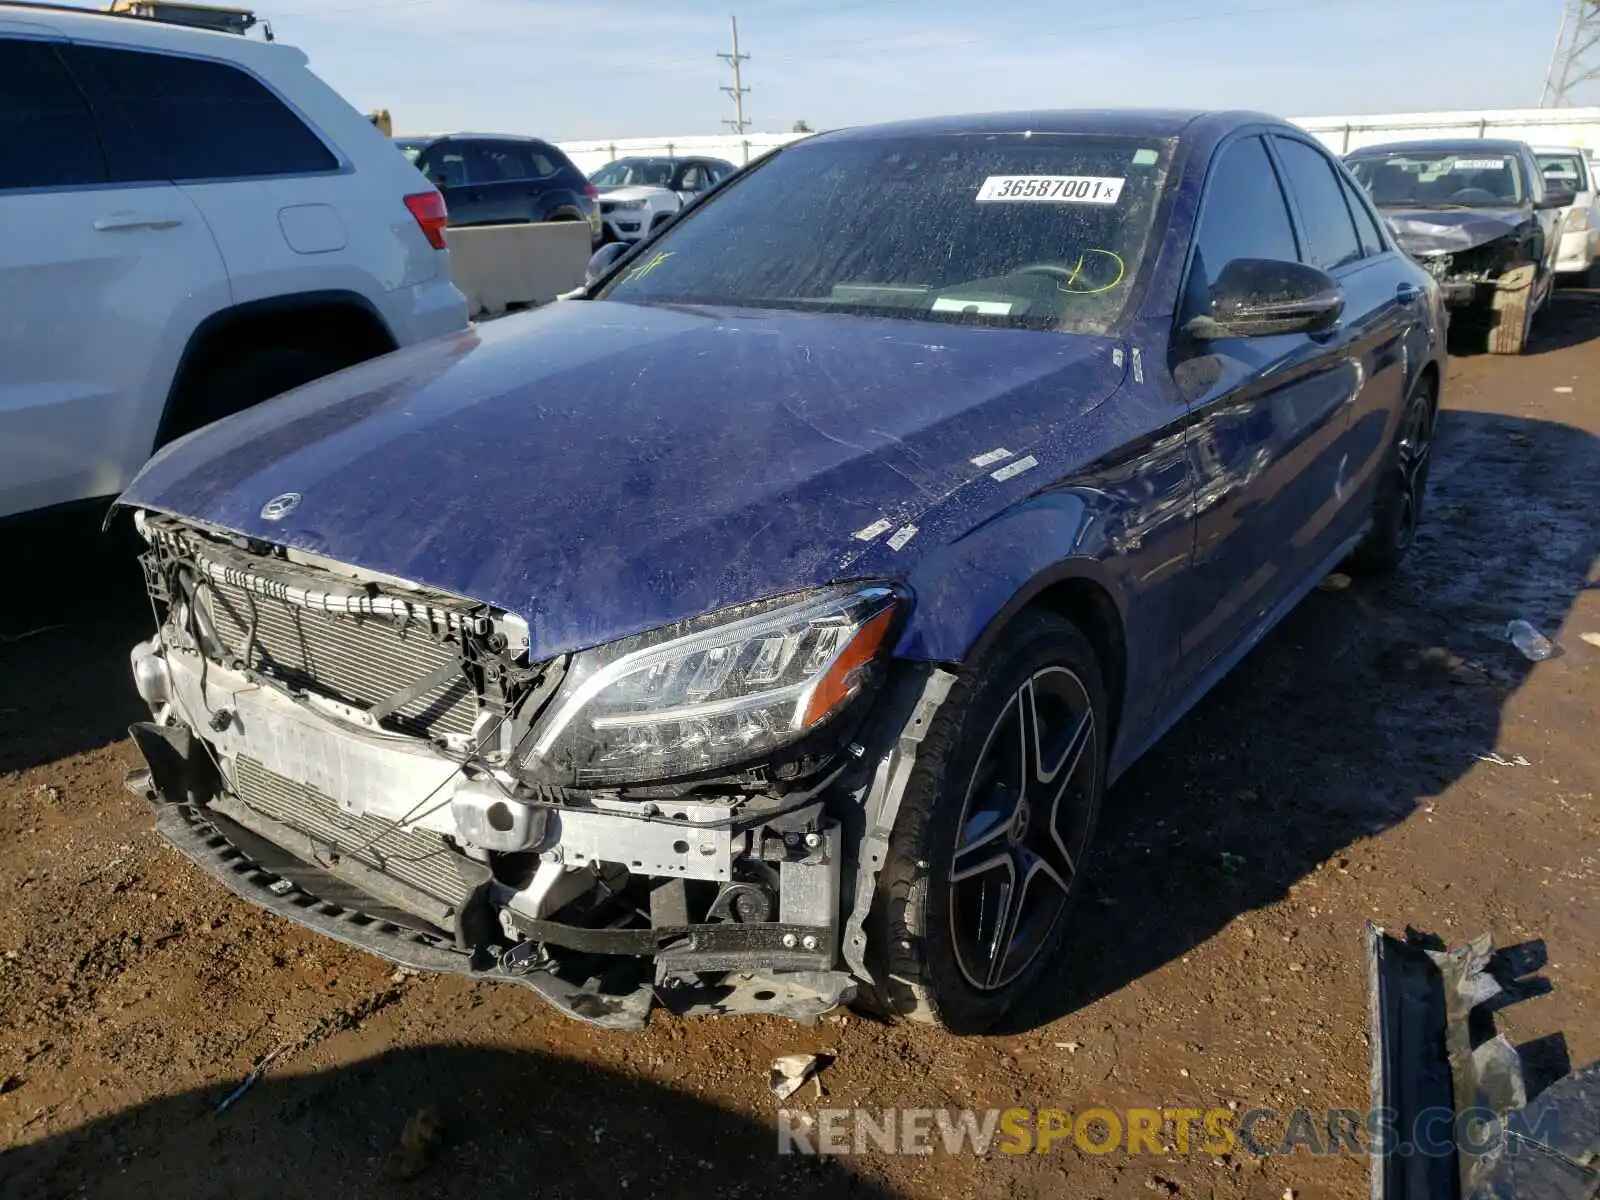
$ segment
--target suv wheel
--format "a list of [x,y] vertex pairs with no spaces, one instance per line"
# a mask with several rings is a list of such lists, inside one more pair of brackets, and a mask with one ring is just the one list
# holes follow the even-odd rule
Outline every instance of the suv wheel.
[[1103,790],[1108,727],[1106,693],[1093,649],[1075,624],[1054,614],[1037,610],[1019,617],[996,644],[967,668],[935,718],[905,793],[869,924],[869,966],[878,985],[865,999],[885,1014],[938,1024],[956,1033],[981,1033],[1033,987],[1059,946]]

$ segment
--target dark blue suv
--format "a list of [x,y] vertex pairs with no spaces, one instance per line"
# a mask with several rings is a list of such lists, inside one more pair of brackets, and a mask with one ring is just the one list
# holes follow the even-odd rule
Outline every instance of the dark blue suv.
[[424,138],[395,138],[395,144],[443,194],[451,226],[582,220],[590,225],[593,240],[598,242],[601,230],[597,190],[560,149],[541,139],[508,135],[461,133]]
[[1256,114],[1045,112],[927,121],[822,134],[767,155],[637,247],[604,246],[585,295],[349,370],[194,434],[155,457],[121,500],[138,511],[160,634],[134,651],[134,676],[154,718],[133,731],[149,764],[131,783],[153,800],[163,837],[263,907],[403,963],[526,985],[584,1020],[636,1026],[657,1002],[688,1013],[767,1010],[806,1018],[847,999],[963,1032],[984,1029],[1039,981],[1065,937],[1104,790],[1334,566],[1392,571],[1414,541],[1425,497],[1444,355],[1440,289],[1391,237],[1341,163],[1292,125]]

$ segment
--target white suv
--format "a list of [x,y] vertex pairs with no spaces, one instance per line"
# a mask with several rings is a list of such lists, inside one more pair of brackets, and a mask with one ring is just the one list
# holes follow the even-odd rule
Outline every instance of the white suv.
[[466,300],[451,281],[442,198],[371,123],[307,69],[305,55],[287,46],[130,17],[0,1],[0,518],[118,494],[154,449],[189,430],[334,370],[414,342],[467,327]]

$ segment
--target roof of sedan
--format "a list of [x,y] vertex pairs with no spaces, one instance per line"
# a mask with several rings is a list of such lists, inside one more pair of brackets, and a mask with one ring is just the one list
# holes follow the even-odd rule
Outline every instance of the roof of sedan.
[[1390,142],[1362,147],[1349,153],[1346,157],[1350,158],[1382,153],[1413,152],[1440,152],[1457,153],[1467,151],[1480,151],[1492,154],[1512,154],[1518,152],[1525,143],[1510,139],[1448,138],[1444,139],[1424,139]]
[[1031,132],[1043,134],[1091,134],[1157,137],[1179,136],[1201,121],[1227,125],[1260,123],[1287,124],[1282,119],[1255,112],[1213,112],[1198,110],[1134,109],[1085,109],[1006,112],[929,118],[845,128],[818,135],[808,141],[832,141],[893,136],[924,136]]

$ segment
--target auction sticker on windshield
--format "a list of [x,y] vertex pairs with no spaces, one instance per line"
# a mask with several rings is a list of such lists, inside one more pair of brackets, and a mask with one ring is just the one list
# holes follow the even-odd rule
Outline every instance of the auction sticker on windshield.
[[1467,170],[1499,170],[1506,165],[1505,159],[1457,159],[1453,164],[1453,169],[1458,171]]
[[1081,203],[1111,205],[1118,201],[1125,182],[1125,178],[1072,176],[990,176],[985,179],[976,196],[978,203],[1013,202]]

